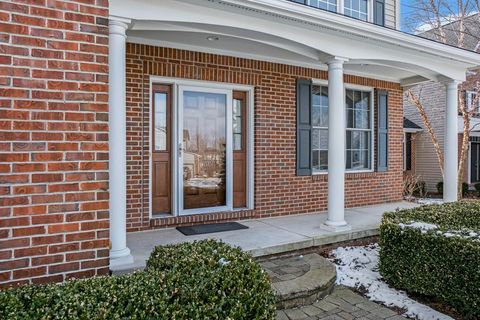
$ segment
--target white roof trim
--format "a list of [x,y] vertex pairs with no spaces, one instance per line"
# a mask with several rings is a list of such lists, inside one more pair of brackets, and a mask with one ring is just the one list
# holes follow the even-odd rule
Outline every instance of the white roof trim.
[[272,13],[276,13],[296,18],[302,21],[316,23],[335,29],[364,37],[368,35],[379,40],[407,48],[453,59],[475,65],[480,63],[480,58],[478,54],[470,51],[430,40],[385,27],[379,26],[342,15],[302,5],[299,5],[287,0],[214,0],[214,1],[234,4],[239,5],[239,4],[253,6],[259,9],[266,9]]
[[425,130],[421,129],[409,128],[405,128],[402,130],[406,133],[415,133],[422,132]]

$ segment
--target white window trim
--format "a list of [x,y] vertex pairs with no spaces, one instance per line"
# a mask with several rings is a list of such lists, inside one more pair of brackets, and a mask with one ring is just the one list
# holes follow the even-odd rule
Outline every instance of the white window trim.
[[[477,92],[473,91],[466,91],[466,101],[467,107],[470,108],[474,98],[473,99],[473,95],[477,95]],[[480,97],[477,101],[477,112],[480,112]]]
[[[175,109],[178,105],[178,86],[187,86],[204,87],[208,89],[222,89],[243,91],[247,93],[247,130],[246,134],[247,166],[247,208],[234,208],[229,212],[248,210],[254,210],[254,127],[254,87],[246,85],[198,80],[192,80],[181,78],[175,78],[156,76],[150,76],[149,83],[149,106],[152,106],[153,95],[151,94],[154,84],[159,83],[172,85],[172,103]],[[171,138],[172,156],[172,163],[171,167],[172,173],[172,204],[171,217],[178,217],[182,216],[179,206],[179,195],[177,191],[178,168],[176,159],[177,155],[178,138],[175,133]],[[150,135],[149,152],[149,177],[152,177],[152,149],[153,145],[152,140],[154,136]],[[178,118],[176,112],[172,112],[171,123],[171,131],[176,132],[178,128]],[[153,215],[152,208],[152,197],[149,195],[149,206],[148,211],[150,220],[157,218]],[[152,132],[152,127],[151,114],[150,112],[149,132]],[[149,190],[151,193],[152,187],[152,179],[149,179]],[[216,210],[209,210],[208,213],[214,213]],[[196,213],[189,213],[190,216]]]
[[[370,103],[370,120],[371,126],[370,130],[366,129],[364,131],[371,131],[371,138],[370,149],[371,147],[370,158],[371,162],[370,167],[372,168],[368,169],[354,170],[345,168],[345,173],[349,174],[352,173],[371,173],[375,172],[374,167],[374,159],[375,161],[374,153],[375,130],[374,121],[374,109],[375,105],[374,104],[375,98],[374,93],[375,88],[371,87],[352,84],[344,84],[344,97],[346,97],[346,89],[355,90],[367,92],[370,92],[371,96]],[[328,81],[320,79],[312,79],[312,85],[323,86],[328,86]],[[328,169],[323,171],[315,171],[314,173],[312,168],[312,175],[328,175]],[[345,132],[347,131],[346,124],[345,122],[344,127]],[[347,151],[345,147],[345,157]],[[345,102],[344,107],[345,109]],[[346,168],[346,162],[345,165]]]

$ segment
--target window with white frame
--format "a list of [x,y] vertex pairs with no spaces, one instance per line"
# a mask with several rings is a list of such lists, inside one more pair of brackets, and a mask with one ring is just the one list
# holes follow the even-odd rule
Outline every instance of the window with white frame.
[[[367,91],[347,89],[345,98],[346,116],[346,171],[357,171],[372,170],[372,139],[373,133],[371,97],[371,91]],[[328,88],[326,85],[312,85],[312,165],[314,174],[328,171]]]
[[371,92],[365,91],[347,89],[346,94],[346,169],[354,171],[361,170],[370,170],[372,166],[372,127],[373,129],[371,118]]
[[307,4],[310,6],[315,7],[333,12],[337,12],[337,0],[307,0]]
[[344,14],[351,17],[365,21],[369,20],[368,19],[368,0],[344,0]]
[[[480,100],[477,96],[477,93],[472,91],[467,91],[466,94],[466,102],[467,110],[473,111],[476,112],[480,112]],[[473,105],[474,103],[475,105],[475,106]]]
[[312,157],[313,161],[312,166],[313,172],[317,172],[326,171],[328,168],[328,86],[322,86],[314,85],[312,88]]

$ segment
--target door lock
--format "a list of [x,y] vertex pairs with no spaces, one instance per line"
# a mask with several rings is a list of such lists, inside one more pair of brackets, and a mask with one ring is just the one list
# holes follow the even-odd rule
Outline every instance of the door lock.
[[181,157],[182,157],[183,152],[184,150],[183,145],[184,144],[180,143],[178,145],[178,156]]

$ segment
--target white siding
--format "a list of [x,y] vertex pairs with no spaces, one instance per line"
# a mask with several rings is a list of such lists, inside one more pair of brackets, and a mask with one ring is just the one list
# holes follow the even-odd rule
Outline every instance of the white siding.
[[[431,123],[442,150],[444,146],[445,120],[446,92],[444,85],[436,82],[429,82],[422,85],[416,86],[413,90],[417,96],[421,92],[422,101],[427,111],[428,117]],[[436,192],[436,184],[443,180],[437,156],[429,134],[426,130],[421,133],[417,134],[415,155],[416,157],[416,172],[420,179],[426,182],[428,191],[432,192]],[[420,118],[416,107],[410,104],[405,94],[404,97],[404,113],[407,118],[424,128],[424,124]]]
[[396,22],[397,14],[396,9],[397,11],[397,4],[400,2],[397,0],[385,0],[385,26],[391,28],[396,29]]

